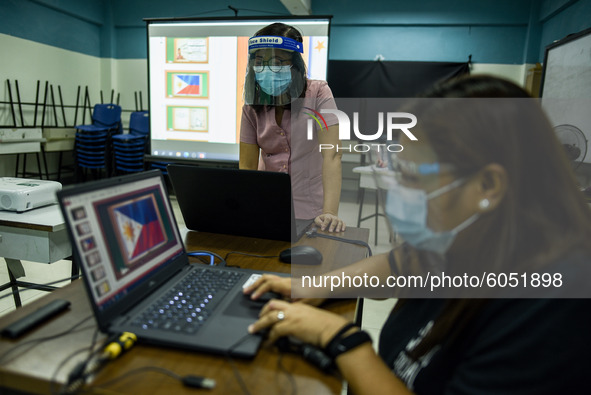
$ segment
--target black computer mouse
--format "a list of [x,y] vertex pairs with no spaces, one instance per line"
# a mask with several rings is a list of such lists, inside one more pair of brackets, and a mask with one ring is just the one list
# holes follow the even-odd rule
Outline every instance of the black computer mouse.
[[320,265],[323,259],[322,254],[315,247],[304,245],[299,246],[294,246],[291,248],[282,251],[279,256],[279,260],[282,262],[289,263],[307,265]]

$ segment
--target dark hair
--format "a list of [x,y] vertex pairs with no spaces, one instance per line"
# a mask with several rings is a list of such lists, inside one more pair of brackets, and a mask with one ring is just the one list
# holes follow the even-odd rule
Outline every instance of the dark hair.
[[[287,37],[303,43],[303,38],[301,32],[295,27],[278,22],[276,22],[265,27],[256,32],[253,36],[276,36]],[[292,84],[301,82],[304,86],[291,86],[289,91],[302,93],[298,97],[304,97],[307,86],[307,72],[304,60],[300,53],[294,51],[291,53],[292,61],[292,75],[297,74],[299,78],[292,78]],[[254,72],[249,64],[246,79],[252,79],[252,86],[255,86],[254,78]],[[258,113],[264,106],[262,105],[251,105]],[[254,53],[249,56],[254,57]]]
[[464,75],[441,82],[437,84],[430,90],[424,93],[421,97],[436,98],[532,98],[525,90],[511,82],[500,78],[487,75],[468,76]]
[[[481,258],[489,263],[486,267],[498,270],[506,269],[508,263],[514,269],[518,261],[530,265],[533,259],[541,266],[577,245],[586,245],[585,241],[591,237],[591,212],[577,185],[574,173],[565,153],[539,103],[528,95],[526,91],[511,82],[491,76],[477,76],[460,78],[436,87],[428,96],[436,98],[480,98],[484,100],[471,100],[459,111],[452,107],[453,115],[449,113],[449,106],[445,102],[438,108],[427,111],[436,112],[435,116],[426,116],[427,122],[423,127],[424,135],[440,161],[454,165],[458,177],[466,177],[490,163],[496,163],[502,166],[507,174],[507,191],[500,205],[494,210],[483,216],[474,224],[488,249]],[[471,243],[477,242],[474,232],[471,237]]]
[[[511,82],[491,76],[471,76],[458,78],[439,85],[424,96],[432,98],[492,98],[488,100],[473,101],[462,111],[447,113],[449,106],[442,100],[425,110],[419,138],[426,139],[440,161],[455,165],[457,177],[466,177],[490,163],[497,163],[505,169],[507,176],[507,191],[501,203],[492,211],[482,215],[470,228],[470,236],[459,234],[457,242],[479,246],[466,253],[457,248],[450,259],[464,271],[476,262],[498,272],[518,271],[522,266],[538,269],[579,248],[591,253],[591,211],[578,187],[569,161],[539,103],[531,98],[526,91]],[[454,299],[447,302],[428,334],[412,353],[417,358],[444,341],[453,341],[472,318],[486,303],[486,299]]]

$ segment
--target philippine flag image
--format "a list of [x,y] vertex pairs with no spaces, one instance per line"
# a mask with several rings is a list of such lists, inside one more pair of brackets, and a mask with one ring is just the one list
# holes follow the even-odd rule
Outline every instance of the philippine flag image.
[[157,213],[154,200],[152,196],[147,197],[136,200],[117,206],[114,210],[119,237],[125,250],[126,260],[128,262],[143,255],[166,241],[162,223]]
[[174,95],[188,95],[188,96],[201,94],[201,86],[200,82],[201,76],[192,74],[174,74],[173,79],[174,77]]

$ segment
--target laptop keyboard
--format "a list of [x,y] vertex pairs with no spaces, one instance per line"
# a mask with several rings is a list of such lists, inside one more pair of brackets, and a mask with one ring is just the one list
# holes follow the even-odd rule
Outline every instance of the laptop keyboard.
[[242,276],[242,273],[225,270],[217,270],[197,269],[190,272],[186,277],[137,317],[133,320],[132,325],[140,327],[145,330],[161,330],[187,334],[195,334],[209,317],[220,301]]

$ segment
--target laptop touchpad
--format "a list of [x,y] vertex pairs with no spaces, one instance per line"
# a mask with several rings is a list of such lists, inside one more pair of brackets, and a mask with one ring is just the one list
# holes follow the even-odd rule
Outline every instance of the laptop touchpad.
[[259,302],[253,301],[248,297],[250,296],[245,296],[242,292],[238,292],[234,298],[228,306],[224,311],[223,314],[228,315],[247,318],[258,319],[259,312],[264,304]]

